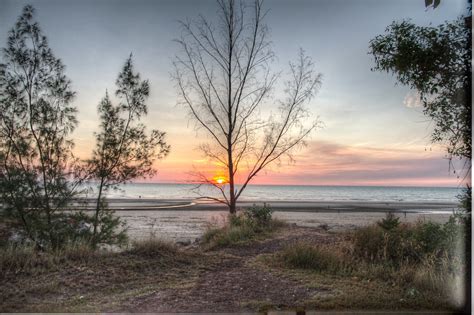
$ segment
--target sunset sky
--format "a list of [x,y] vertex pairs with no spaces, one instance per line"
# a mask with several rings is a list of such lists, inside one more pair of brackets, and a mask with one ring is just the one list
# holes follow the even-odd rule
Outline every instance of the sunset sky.
[[[294,59],[300,46],[315,62],[317,70],[323,74],[322,87],[310,104],[311,111],[324,122],[324,127],[313,134],[306,147],[295,154],[295,163],[276,165],[260,174],[253,183],[313,185],[384,185],[457,186],[459,181],[448,172],[448,164],[442,148],[430,144],[431,125],[423,115],[414,92],[405,87],[395,85],[395,79],[387,73],[372,72],[373,60],[367,53],[369,41],[384,30],[392,21],[407,18],[420,25],[437,25],[447,20],[452,20],[464,13],[465,1],[442,1],[437,9],[425,9],[423,0],[384,1],[378,0],[320,0],[296,1],[267,0],[264,5],[269,11],[267,19],[275,54],[278,58],[273,65],[274,71],[286,71],[288,62]],[[166,132],[171,151],[168,157],[156,164],[159,172],[150,182],[184,182],[190,180],[188,173],[194,168],[212,168],[195,146],[206,139],[202,131],[196,131],[184,108],[177,105],[177,93],[171,77],[173,56],[178,52],[178,45],[172,41],[181,34],[177,21],[202,15],[214,17],[217,9],[214,1],[179,0],[91,1],[40,0],[34,1],[0,0],[0,47],[5,47],[8,30],[12,27],[25,4],[32,3],[38,12],[36,16],[56,55],[63,60],[77,96],[74,102],[78,109],[79,126],[74,134],[77,155],[86,158],[92,150],[93,133],[98,127],[97,105],[107,89],[113,92],[115,80],[126,58],[132,51],[136,68],[151,84],[151,95],[148,102],[149,113],[145,120],[146,125]],[[266,111],[275,108],[273,104],[267,103]]]

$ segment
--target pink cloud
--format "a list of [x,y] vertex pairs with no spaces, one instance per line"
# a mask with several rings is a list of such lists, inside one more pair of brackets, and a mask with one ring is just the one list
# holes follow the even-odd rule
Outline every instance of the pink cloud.
[[[379,185],[398,186],[403,185],[426,186],[456,186],[459,180],[449,172],[449,166],[447,160],[443,158],[443,152],[427,151],[419,147],[406,149],[362,146],[352,146],[323,141],[311,141],[307,148],[295,155],[296,162],[292,164],[284,163],[275,165],[259,174],[252,183],[257,184],[323,185]],[[192,165],[205,171],[212,173],[214,169],[212,165],[200,163],[193,163],[192,159],[180,159],[178,163],[171,161],[160,162],[160,171],[153,181],[166,182],[186,182],[190,180],[189,172],[193,169]]]

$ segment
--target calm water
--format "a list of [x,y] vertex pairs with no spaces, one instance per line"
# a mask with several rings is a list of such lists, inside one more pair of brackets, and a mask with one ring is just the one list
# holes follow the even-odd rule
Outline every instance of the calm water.
[[[241,200],[254,201],[275,201],[279,200],[292,201],[392,201],[415,202],[457,202],[456,196],[461,192],[459,188],[429,187],[394,187],[360,186],[290,186],[268,185],[252,185],[247,187],[241,197]],[[203,196],[213,196],[218,197],[217,192],[210,187],[202,187],[197,191],[194,185],[182,184],[132,183],[132,184],[122,185],[120,190],[112,191],[107,194],[108,198],[133,198],[178,199],[191,199]]]

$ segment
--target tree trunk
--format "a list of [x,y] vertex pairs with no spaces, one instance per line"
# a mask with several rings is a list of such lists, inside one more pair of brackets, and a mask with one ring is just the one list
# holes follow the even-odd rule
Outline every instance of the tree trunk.
[[96,208],[94,220],[93,233],[93,240],[92,240],[94,244],[93,244],[95,247],[95,240],[97,232],[98,222],[98,218],[100,209],[101,197],[103,188],[104,180],[102,177],[101,182],[99,188],[98,197],[96,203]]
[[236,200],[231,198],[229,206],[229,210],[230,214],[236,214]]
[[235,193],[234,172],[234,168],[232,159],[231,144],[229,140],[230,149],[228,151],[228,160],[229,180],[229,190],[230,188],[229,196],[230,194],[229,203],[229,210],[230,214],[235,214],[236,212],[236,198]]

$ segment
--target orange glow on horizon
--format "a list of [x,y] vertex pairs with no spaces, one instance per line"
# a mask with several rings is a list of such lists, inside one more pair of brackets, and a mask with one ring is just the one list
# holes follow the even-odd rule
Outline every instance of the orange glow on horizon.
[[228,179],[224,176],[220,175],[216,176],[214,176],[212,180],[213,180],[214,183],[221,185],[226,184],[228,183]]
[[[271,164],[256,176],[250,183],[256,185],[332,185],[355,186],[428,186],[455,187],[459,186],[459,180],[453,175],[448,172],[448,163],[443,159],[444,153],[442,148],[435,147],[431,150],[426,151],[424,146],[411,145],[383,146],[372,146],[361,144],[344,144],[328,141],[310,141],[307,147],[296,154],[294,163]],[[229,184],[227,170],[201,157],[199,152],[187,145],[173,143],[174,147],[169,156],[156,162],[155,167],[158,172],[153,178],[138,179],[133,182],[168,183],[192,183],[204,179],[195,177],[192,172],[199,173],[205,178],[205,182],[214,184],[222,187]],[[247,169],[243,163],[234,180],[235,184],[241,185],[247,177]],[[75,153],[82,158],[88,158],[89,154],[86,149],[80,150],[76,148]],[[89,143],[83,143],[82,148],[86,148]]]

